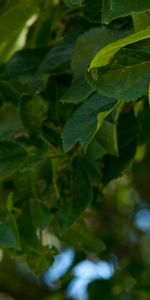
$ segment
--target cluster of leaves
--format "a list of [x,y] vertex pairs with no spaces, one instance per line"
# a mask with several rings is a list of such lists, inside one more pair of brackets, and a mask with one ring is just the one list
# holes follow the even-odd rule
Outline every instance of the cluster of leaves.
[[0,192],[1,196],[0,207],[0,247],[5,248],[15,255],[25,255],[29,266],[36,272],[40,272],[46,269],[53,260],[57,250],[54,246],[43,245],[43,233],[46,227],[51,234],[55,234],[61,242],[66,243],[78,250],[93,252],[98,254],[107,247],[99,236],[94,235],[90,227],[86,224],[84,212],[89,206],[98,208],[103,197],[103,191],[110,182],[131,168],[141,148],[150,142],[150,111],[149,107],[150,95],[149,87],[150,73],[150,0],[123,1],[119,0],[77,0],[51,1],[29,0],[15,1],[3,1],[0,5],[0,61],[1,65],[0,72]]

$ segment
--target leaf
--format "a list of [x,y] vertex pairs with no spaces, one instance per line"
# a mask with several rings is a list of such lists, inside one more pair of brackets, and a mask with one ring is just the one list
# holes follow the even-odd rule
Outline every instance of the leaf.
[[35,201],[34,203],[33,201],[32,208],[33,223],[34,223],[36,228],[44,229],[45,228],[48,226],[52,215],[51,214],[50,210],[45,206],[41,203],[37,201]]
[[63,96],[61,100],[61,102],[66,103],[73,103],[77,104],[83,101],[89,97],[92,93],[94,90],[94,88],[89,85],[88,84],[84,77],[80,77],[78,78],[73,80],[71,84],[71,86]]
[[141,112],[140,112],[138,116],[139,124],[140,131],[139,132],[139,143],[142,144],[149,143],[150,141],[150,110],[148,107],[146,110],[146,108]]
[[15,104],[13,105],[17,105],[19,102],[19,95],[20,97],[19,93],[15,87],[8,82],[3,80],[1,80],[0,83],[0,103],[9,102]]
[[6,140],[4,141],[17,137],[17,135],[23,134],[25,130],[24,129],[23,125],[20,118],[20,113],[19,108],[14,106],[10,103],[5,103],[4,105],[0,107],[0,140]]
[[83,0],[63,0],[66,6],[70,7],[74,6],[72,7],[76,6],[74,7],[78,6],[76,7],[81,7],[82,5]]
[[140,97],[146,94],[147,94],[149,82],[150,74],[150,61],[148,62],[142,62],[134,65],[126,66],[119,66],[115,69],[111,68],[107,72],[107,70],[102,73],[102,71],[100,71],[98,76],[96,80],[88,74],[88,79],[92,86],[98,90],[98,91],[106,96],[115,98],[116,99],[129,102],[130,101],[135,101]]
[[145,39],[150,38],[150,26],[145,29],[130,35],[126,37],[120,39],[109,44],[98,51],[98,52],[93,59],[88,70],[89,72],[92,68],[101,67],[107,65],[110,61],[111,59],[121,48],[139,41],[141,41]]
[[47,54],[45,58],[39,67],[39,69],[38,71],[40,74],[44,72],[45,73],[56,75],[67,72],[70,67],[71,60],[74,46],[75,40],[74,38],[70,38],[72,39],[67,39],[62,42],[63,43],[58,44],[52,48],[50,50]]
[[64,203],[57,214],[57,220],[60,226],[59,233],[62,235],[69,230],[72,225],[78,220],[81,215],[90,204],[92,200],[92,188],[89,181],[88,175],[86,172],[85,166],[84,159],[77,157],[73,162],[72,166],[71,183],[71,198],[70,203]]
[[[91,143],[88,146],[86,156],[88,158],[89,162],[100,160],[104,155],[109,153],[109,154],[117,156],[119,155],[118,150],[117,130],[117,120],[119,116],[118,110],[118,106],[116,106],[116,113],[114,109],[111,114],[105,120],[104,119],[100,128],[97,132]],[[100,179],[100,175],[99,173],[99,177]]]
[[82,159],[78,158],[76,159],[75,159],[73,163],[72,178],[72,204],[71,213],[73,217],[73,223],[77,220],[87,207],[91,204],[92,198],[92,189],[88,178],[88,174],[86,174],[86,169],[84,164],[83,163]]
[[81,220],[79,220],[68,232],[67,231],[63,237],[63,238],[65,241],[66,242],[77,250],[79,251],[90,252],[94,252],[98,254],[99,254],[106,249],[105,245],[101,239],[97,237],[90,231],[85,223]]
[[106,155],[104,162],[103,182],[105,186],[110,180],[111,180],[116,178],[120,176],[123,171],[127,169],[130,165],[136,153],[137,146],[138,140],[138,123],[132,111],[127,114],[122,114],[119,116],[117,130],[119,154],[119,157],[109,156],[111,155]]
[[78,103],[86,99],[94,90],[91,86],[89,86],[85,79],[86,71],[87,66],[89,65],[91,60],[99,49],[103,48],[105,45],[114,40],[115,40],[121,36],[121,35],[118,31],[114,31],[103,26],[99,28],[98,27],[90,29],[88,31],[81,35],[77,41],[74,52],[72,58],[72,66],[73,78],[72,83],[70,88],[62,98],[62,102]]
[[118,149],[117,132],[117,127],[115,123],[112,123],[106,120],[104,120],[101,127],[96,136],[96,140],[105,151],[105,153],[108,153],[114,155],[118,155]]
[[10,176],[14,173],[22,166],[25,161],[27,157],[27,154],[24,148],[20,145],[16,143],[10,142],[2,142],[1,140],[0,145],[0,179],[2,179]]
[[131,1],[129,0],[122,0],[124,1],[116,0],[103,0],[103,22],[107,24],[113,20],[117,18],[127,16],[133,13],[138,13],[144,12],[150,9],[150,4],[149,0],[142,0],[144,1],[138,0]]
[[46,247],[43,247],[43,251],[39,252],[41,253],[36,253],[33,251],[28,251],[26,257],[28,265],[30,268],[34,273],[39,275],[43,273],[53,264],[54,260],[54,255],[55,257],[58,253],[57,249],[53,246],[50,249],[47,245]]
[[102,158],[107,152],[107,151],[97,140],[97,136],[98,132],[89,144],[87,149],[86,156],[89,160],[93,160],[95,161]]
[[96,0],[92,2],[91,0],[85,0],[84,3],[83,12],[85,17],[91,21],[97,23],[101,23],[101,14],[102,4],[102,0]]
[[42,247],[43,249],[41,242],[38,237],[36,232],[37,228],[34,227],[33,217],[31,211],[31,207],[30,207],[32,202],[30,201],[25,201],[22,205],[22,213],[19,219],[18,226],[19,226],[19,230],[23,247],[24,248],[30,249],[36,253],[40,254],[41,251],[42,253]]
[[0,16],[0,42],[1,46],[0,51],[1,61],[4,61],[8,59],[16,49],[16,46],[17,40],[22,31],[25,27],[26,26],[26,22],[33,16],[37,15],[38,13],[37,7],[35,6],[30,5],[26,4],[20,4],[11,8]]
[[48,48],[36,48],[32,49],[24,49],[15,53],[7,62],[2,73],[2,76],[6,79],[18,78],[23,80],[32,79],[35,75],[39,66],[43,60],[46,54],[47,54]]
[[16,223],[13,217],[9,214],[8,215],[6,219],[6,220],[0,222],[0,247],[5,248],[14,248],[18,250],[20,249],[18,233]]
[[23,122],[28,129],[36,133],[41,131],[44,120],[46,120],[47,116],[48,106],[46,102],[44,100],[40,95],[33,95],[35,96],[30,95],[26,95],[22,97],[21,102],[21,117]]
[[140,42],[142,43],[134,43],[125,47],[120,49],[116,54],[109,65],[99,69],[99,67],[92,78],[92,72],[87,74],[87,78],[93,87],[103,94],[107,96],[111,96],[115,98],[119,99],[123,101],[133,101],[147,93],[149,81],[150,73],[150,53],[149,48],[150,44],[150,40],[147,39]]
[[133,14],[132,17],[135,30],[135,31],[139,31],[143,29],[144,29],[150,25],[150,16],[149,12],[147,12],[143,14],[139,13],[141,14],[135,13]]
[[65,151],[69,151],[78,141],[85,149],[87,147],[89,143],[92,139],[97,131],[100,127],[104,119],[110,112],[116,103],[116,101],[110,98],[105,97],[98,93],[94,93],[93,95],[89,97],[87,101],[80,106],[72,115],[65,125],[63,132],[63,146]]
[[[97,157],[93,155],[92,157],[86,156],[85,157],[85,168],[88,174],[89,180],[91,185],[94,187],[98,188],[98,190],[101,189],[102,180],[103,172],[103,161],[99,159],[103,158],[102,157],[101,153],[97,153]],[[94,201],[95,201],[94,197],[93,200]],[[100,150],[101,152],[101,149]],[[100,193],[101,195],[101,192]]]

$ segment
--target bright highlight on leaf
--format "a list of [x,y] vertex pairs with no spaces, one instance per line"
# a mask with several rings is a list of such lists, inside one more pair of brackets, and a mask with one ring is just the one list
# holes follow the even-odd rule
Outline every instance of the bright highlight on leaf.
[[0,61],[1,63],[7,60],[15,51],[19,49],[19,47],[17,47],[17,41],[22,31],[25,29],[26,23],[29,19],[34,16],[35,17],[37,16],[39,11],[37,7],[32,5],[29,5],[24,3],[15,6],[11,8],[7,11],[2,14],[0,18],[0,45],[1,43],[0,52]]
[[145,39],[150,38],[150,26],[145,29],[118,40],[109,44],[99,51],[93,59],[90,65],[89,70],[89,71],[93,68],[97,67],[101,67],[107,65],[115,54],[121,49],[121,48],[136,42],[141,41]]

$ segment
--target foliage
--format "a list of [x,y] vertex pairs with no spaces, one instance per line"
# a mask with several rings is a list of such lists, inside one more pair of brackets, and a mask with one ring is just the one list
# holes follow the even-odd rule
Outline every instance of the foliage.
[[[58,238],[60,245],[74,247],[77,252],[90,253],[109,260],[116,256],[122,269],[117,271],[114,278],[108,282],[95,282],[95,286],[89,286],[90,299],[112,299],[148,299],[148,271],[146,267],[147,262],[142,253],[145,251],[144,236],[137,233],[129,214],[135,215],[140,206],[136,198],[139,192],[147,202],[147,186],[143,189],[143,183],[149,174],[149,170],[144,174],[148,158],[148,145],[150,141],[150,90],[149,86],[150,76],[150,0],[123,1],[119,0],[56,0],[18,0],[0,2],[0,170],[0,245],[4,254],[14,260],[23,256],[33,272],[42,273],[53,261],[59,249],[49,241],[44,242],[45,228],[49,233],[49,240],[52,234]],[[131,238],[132,234],[137,236],[137,244]]]

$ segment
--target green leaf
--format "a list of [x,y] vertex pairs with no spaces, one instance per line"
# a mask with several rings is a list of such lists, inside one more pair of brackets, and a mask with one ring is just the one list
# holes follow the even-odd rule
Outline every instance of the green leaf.
[[6,140],[13,139],[19,135],[24,133],[24,128],[20,118],[20,113],[19,108],[14,106],[10,103],[5,103],[4,105],[0,107],[0,140]]
[[32,49],[24,49],[15,53],[7,62],[2,73],[2,76],[7,79],[18,78],[23,80],[32,79],[35,75],[39,66],[42,62],[46,55],[48,50],[47,48],[36,48]]
[[139,31],[143,29],[144,29],[150,25],[150,16],[149,12],[147,12],[143,14],[139,14],[137,13],[132,15],[133,22],[135,30],[135,31]]
[[11,176],[14,173],[22,166],[25,161],[27,157],[27,154],[24,148],[20,145],[16,143],[10,142],[2,142],[1,140],[0,145],[0,179]]
[[59,232],[62,236],[66,231],[68,231],[73,224],[78,220],[81,215],[85,210],[91,203],[92,199],[92,188],[90,184],[87,172],[86,172],[84,159],[77,157],[73,162],[72,166],[71,183],[71,199],[70,203],[64,203],[60,209],[57,215],[57,220],[60,227]]
[[34,273],[39,275],[43,273],[51,266],[54,261],[54,255],[55,257],[58,253],[57,249],[54,246],[50,248],[47,246],[45,247],[43,247],[43,249],[40,253],[36,253],[33,251],[28,251],[27,255],[26,256],[27,261],[28,265],[30,268]]
[[123,101],[134,101],[138,98],[146,94],[147,94],[149,82],[150,72],[150,53],[149,49],[150,43],[150,39],[146,39],[140,42],[131,44],[125,47],[120,49],[112,59],[109,65],[105,67],[97,68],[97,70],[93,69],[87,74],[87,78],[93,87],[103,94],[109,97],[110,96]]
[[97,138],[98,132],[92,140],[91,143],[89,143],[86,154],[86,156],[89,160],[93,160],[95,161],[102,158],[107,152],[107,151],[97,140]]
[[110,112],[116,103],[117,102],[113,99],[105,97],[98,93],[94,93],[93,95],[88,98],[88,100],[84,103],[75,111],[67,122],[64,128],[63,133],[63,146],[65,151],[69,151],[78,141],[85,149],[87,147],[89,143],[92,139],[97,131],[100,127],[104,119]]
[[47,54],[45,58],[39,67],[38,73],[47,73],[51,74],[56,75],[67,72],[69,70],[71,62],[72,55],[74,47],[75,39],[73,38],[69,39],[67,39],[62,42],[63,43],[58,44],[52,48],[50,50]]
[[41,203],[39,202],[41,201],[36,201],[32,203],[32,209],[33,223],[34,223],[36,228],[44,229],[45,228],[49,225],[49,222],[51,217],[51,213],[49,209]]
[[116,99],[129,102],[130,101],[135,101],[140,97],[146,94],[147,94],[148,90],[150,74],[150,61],[148,62],[142,62],[134,65],[126,66],[120,66],[116,67],[116,69],[112,67],[107,72],[107,70],[103,72],[100,70],[98,76],[96,80],[88,74],[88,79],[92,86],[98,90],[98,91],[106,96],[115,98]]
[[119,157],[109,156],[111,155],[106,155],[104,162],[104,165],[103,182],[105,186],[109,181],[118,177],[122,174],[121,173],[129,167],[136,153],[137,146],[138,142],[138,123],[132,111],[127,114],[122,114],[119,116],[117,130],[117,134],[119,153]]
[[93,59],[90,65],[89,70],[89,72],[92,68],[101,67],[107,65],[110,61],[111,59],[121,48],[139,41],[141,41],[145,39],[150,38],[150,26],[145,29],[135,33],[123,38],[113,42],[109,44],[101,49],[100,50]]
[[30,95],[26,95],[22,97],[21,102],[21,117],[23,122],[28,129],[36,133],[41,131],[43,122],[45,121],[47,117],[48,105],[40,95],[33,95],[35,96]]
[[81,7],[82,5],[83,0],[63,0],[66,6],[70,7],[74,6],[72,7],[76,6],[74,7],[78,6],[76,7]]
[[[88,158],[89,162],[94,160],[95,161],[101,159],[104,155],[109,153],[109,154],[117,156],[119,155],[118,149],[117,130],[117,120],[119,115],[118,110],[118,106],[116,106],[116,114],[114,109],[111,114],[105,120],[104,119],[100,128],[97,132],[91,143],[88,146],[86,156]],[[100,174],[99,177],[100,179]]]
[[18,226],[19,226],[19,230],[23,247],[28,249],[28,248],[35,252],[36,253],[40,254],[41,251],[42,253],[42,248],[43,248],[40,240],[38,237],[36,232],[37,228],[35,228],[33,218],[33,216],[31,212],[31,201],[25,201],[22,205],[22,213],[19,219]]
[[89,0],[85,0],[84,3],[83,12],[85,17],[91,21],[96,23],[100,23],[101,21],[101,14],[102,4],[102,0],[97,0],[93,1]]
[[[72,178],[72,204],[71,213],[74,221],[78,220],[77,219],[91,203],[92,199],[92,189],[88,178],[88,174],[86,173],[86,169],[84,163],[83,165],[82,159],[78,158],[79,159],[75,159],[73,163]],[[81,188],[82,186],[82,190]]]
[[140,130],[139,133],[139,143],[142,144],[149,143],[150,141],[150,110],[148,107],[146,110],[146,108],[141,112],[139,113],[138,117]]
[[99,254],[106,249],[105,245],[102,240],[98,237],[95,236],[88,228],[85,223],[81,220],[75,224],[74,225],[68,232],[67,231],[63,237],[63,238],[65,241],[66,242],[77,250],[81,251],[90,252],[94,252],[98,254]]
[[106,120],[104,120],[101,127],[96,136],[96,140],[105,151],[105,153],[108,153],[114,155],[118,155],[118,149],[117,132],[117,127],[115,123],[112,123]]
[[3,61],[7,60],[14,51],[19,48],[17,45],[17,41],[19,37],[19,36],[22,32],[22,30],[26,28],[26,22],[32,17],[38,14],[38,11],[36,6],[34,6],[26,4],[18,4],[20,5],[11,8],[3,14],[0,17],[0,45],[1,43],[0,53],[1,61]]
[[20,249],[18,233],[16,223],[13,217],[9,214],[8,215],[5,221],[0,221],[0,247],[5,248],[11,248]]
[[89,85],[88,84],[84,77],[80,77],[78,78],[73,80],[71,84],[71,86],[63,96],[61,99],[61,102],[66,103],[73,103],[77,104],[83,101],[89,97],[92,93],[94,90],[94,88]]
[[121,35],[118,31],[114,31],[103,26],[99,28],[98,27],[90,29],[79,37],[76,44],[72,59],[72,66],[73,78],[72,83],[70,88],[62,98],[62,102],[78,103],[82,101],[88,97],[93,91],[94,89],[90,86],[88,84],[85,79],[86,71],[87,66],[89,65],[91,60],[94,56],[98,50],[102,48],[110,42],[120,37]]
[[12,104],[17,105],[19,102],[19,93],[16,88],[12,87],[14,86],[9,83],[9,82],[2,80],[0,82],[0,103],[9,102],[14,103]]
[[103,22],[107,24],[113,20],[117,18],[127,16],[133,13],[138,13],[144,12],[150,9],[150,4],[149,0],[142,0],[144,1],[138,0],[131,1],[129,0],[122,0],[124,1],[116,0],[103,0]]

